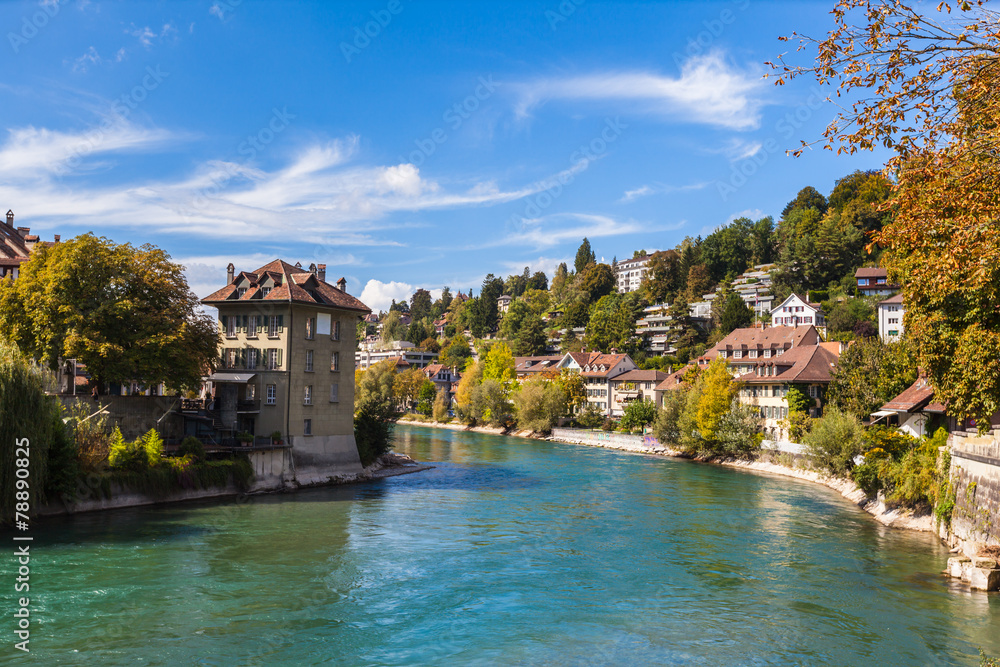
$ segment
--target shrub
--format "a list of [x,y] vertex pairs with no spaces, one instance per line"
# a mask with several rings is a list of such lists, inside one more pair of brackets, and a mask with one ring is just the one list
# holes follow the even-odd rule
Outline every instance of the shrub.
[[603,423],[605,418],[601,411],[592,403],[588,402],[584,408],[577,417],[577,421],[583,428],[594,429],[600,427]]
[[110,441],[108,414],[101,412],[92,415],[90,405],[81,400],[72,404],[68,412],[68,420],[67,425],[71,432],[76,445],[77,457],[80,468],[87,472],[96,471],[103,468],[108,461]]
[[150,429],[147,433],[136,440],[137,445],[141,446],[147,457],[147,465],[152,467],[157,465],[163,460],[164,443],[158,432],[154,429]]
[[816,463],[833,473],[839,475],[848,475],[855,465],[854,460],[863,450],[863,427],[855,417],[830,407],[824,417],[816,421],[812,430],[804,439],[804,443]]
[[179,454],[183,457],[189,457],[194,460],[201,460],[205,458],[205,450],[202,442],[192,436],[187,436],[181,443],[178,449]]
[[108,460],[110,467],[114,470],[139,472],[148,468],[149,463],[147,454],[141,439],[134,441],[126,441],[118,426],[115,426],[110,439]]
[[641,429],[654,421],[657,416],[657,410],[655,405],[652,401],[642,400],[638,400],[629,402],[625,409],[621,422],[622,427],[629,430]]
[[605,418],[601,425],[601,429],[608,432],[614,431],[616,427],[616,422],[610,418]]

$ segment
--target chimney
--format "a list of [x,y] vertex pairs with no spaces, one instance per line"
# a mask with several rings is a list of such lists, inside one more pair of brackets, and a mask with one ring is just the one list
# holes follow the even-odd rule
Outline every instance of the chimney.
[[317,267],[315,263],[311,263],[309,267],[309,273],[315,275],[317,271]]
[[21,237],[23,238],[29,235],[30,231],[30,227],[18,227],[17,229]]
[[321,281],[325,281],[326,273],[326,264],[319,264],[317,267],[317,278]]
[[6,221],[7,225],[12,227],[13,225],[14,218],[14,214],[12,210],[8,210],[8,211],[6,215]]
[[346,279],[343,277],[337,281],[336,285],[338,289],[342,292],[346,293]]
[[56,243],[60,242],[61,235],[57,234],[55,235],[54,236],[54,242]]
[[233,284],[234,280],[234,276],[235,268],[233,263],[229,263],[227,267],[227,285]]
[[296,262],[294,266],[295,266],[296,269],[301,269],[302,267],[301,262]]

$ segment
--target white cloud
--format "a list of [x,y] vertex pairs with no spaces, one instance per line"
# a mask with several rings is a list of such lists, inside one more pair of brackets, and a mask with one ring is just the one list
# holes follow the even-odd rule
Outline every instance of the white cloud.
[[72,69],[75,72],[86,73],[91,65],[99,65],[104,61],[94,46],[90,46],[86,52],[81,56],[75,59]]
[[117,153],[149,151],[184,140],[183,134],[141,126],[113,116],[96,129],[74,133],[31,127],[9,129],[6,141],[0,141],[0,201],[31,201],[40,228],[62,224],[90,225],[99,220],[102,227],[139,227],[163,233],[183,233],[215,238],[287,239],[291,231],[302,241],[333,248],[344,245],[401,245],[375,234],[394,225],[378,222],[392,213],[484,206],[516,200],[545,189],[542,183],[505,191],[491,181],[466,183],[459,188],[446,189],[424,177],[414,165],[360,165],[357,136],[304,147],[282,165],[265,170],[249,162],[205,161],[186,174],[139,179],[126,175],[114,185],[81,177],[98,168],[113,173]]
[[520,262],[516,261],[505,261],[501,264],[507,269],[505,275],[522,274],[524,266],[528,266],[530,273],[541,271],[551,278],[554,274],[559,264],[564,262],[569,265],[573,263],[571,258],[555,258],[541,256],[533,260]]
[[655,228],[648,224],[632,220],[620,221],[608,216],[582,213],[559,213],[523,221],[522,228],[509,234],[504,238],[469,248],[474,249],[513,245],[525,247],[542,248],[550,247],[569,242],[578,242],[584,237],[591,239],[605,237],[674,230],[680,225]]
[[763,83],[758,72],[739,70],[732,66],[719,51],[690,58],[682,65],[680,75],[676,77],[645,71],[606,72],[561,78],[550,78],[514,86],[521,93],[514,112],[520,117],[528,117],[535,108],[547,102],[559,100],[617,102],[616,110],[621,110],[621,103],[628,103],[632,112],[655,114],[674,120],[712,125],[737,130],[753,129],[760,125]]
[[125,30],[125,33],[137,38],[142,46],[147,49],[151,48],[154,40],[164,38],[172,34],[176,34],[177,30],[170,22],[162,26],[158,31],[153,29],[148,26],[138,27],[133,24],[129,29]]
[[653,186],[645,185],[635,189],[626,191],[623,196],[619,201],[621,203],[627,203],[639,198],[655,194],[662,194],[676,192],[682,192],[698,190],[702,189],[708,186],[708,182],[697,183],[680,186],[674,186],[656,182]]
[[395,281],[385,283],[371,278],[365,286],[361,294],[358,298],[374,311],[384,311],[388,310],[393,300],[397,302],[409,300],[415,290],[414,286],[409,284]]
[[765,217],[765,213],[759,209],[747,209],[731,214],[727,219],[725,225],[727,225],[739,218],[748,218],[752,220],[758,220]]

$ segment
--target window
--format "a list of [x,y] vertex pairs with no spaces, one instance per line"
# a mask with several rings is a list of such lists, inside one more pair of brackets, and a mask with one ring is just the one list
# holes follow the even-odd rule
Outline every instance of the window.
[[307,436],[312,436],[312,426],[311,419],[305,419],[303,423],[303,434]]
[[274,315],[269,318],[268,336],[272,338],[279,336],[283,327],[283,315]]
[[332,383],[330,390],[330,402],[333,403],[339,402],[339,385],[336,383]]
[[270,293],[271,289],[271,287],[263,287],[261,291],[262,291],[262,296],[265,297]]
[[268,384],[266,388],[266,405],[276,405],[276,384]]
[[256,390],[255,392],[256,385],[252,384],[246,384],[246,400],[251,401],[255,400]]
[[812,322],[812,317],[804,317],[802,321],[806,324],[811,324]]
[[756,350],[750,350],[748,354],[750,359],[754,359],[758,357],[758,351]]
[[281,367],[281,350],[275,349],[271,349],[266,351],[268,355],[266,367],[269,370],[275,370]]
[[312,405],[312,386],[307,384],[304,388],[304,392],[303,403],[305,405]]
[[877,284],[882,285],[886,283],[886,279],[884,278],[878,278],[877,280]]
[[254,370],[257,368],[258,360],[258,350],[251,348],[246,350],[246,356],[247,362],[246,366],[248,370]]
[[333,352],[331,359],[331,372],[339,371],[339,352]]
[[306,353],[305,368],[305,372],[313,372],[313,362],[314,354],[313,350],[307,350]]
[[868,284],[868,279],[866,278],[859,278],[858,281],[858,285],[861,286],[867,286]]
[[332,324],[332,329],[331,336],[332,340],[336,341],[340,341],[340,324],[341,324],[339,320],[335,320]]
[[742,358],[742,350],[735,350],[733,354],[733,358],[738,359]]
[[238,291],[238,298],[242,299],[245,294],[247,290],[247,288],[243,287],[245,288],[239,288]]
[[236,316],[225,316],[226,334],[227,338],[236,338],[238,317]]
[[261,316],[253,315],[249,317],[247,333],[248,338],[257,338],[258,322],[258,318]]
[[306,333],[305,337],[310,340],[314,338],[315,334],[315,318],[306,318]]
[[889,330],[888,333],[889,336],[898,336],[898,330]]
[[816,398],[818,394],[818,387],[811,385],[809,389],[808,393],[811,398]]
[[768,350],[764,350],[764,357],[766,358],[770,358],[771,356],[771,351],[769,348]]
[[889,318],[889,324],[898,324],[898,318]]

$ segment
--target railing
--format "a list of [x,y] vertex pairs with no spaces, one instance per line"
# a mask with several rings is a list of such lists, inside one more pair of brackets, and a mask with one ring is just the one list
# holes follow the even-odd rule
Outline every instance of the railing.
[[197,412],[205,409],[205,399],[181,399],[180,408],[182,412]]
[[238,400],[236,408],[238,412],[260,412],[260,400]]

